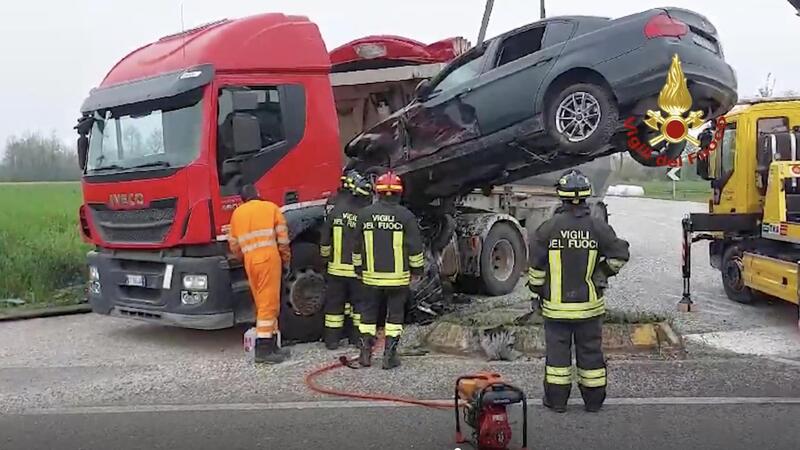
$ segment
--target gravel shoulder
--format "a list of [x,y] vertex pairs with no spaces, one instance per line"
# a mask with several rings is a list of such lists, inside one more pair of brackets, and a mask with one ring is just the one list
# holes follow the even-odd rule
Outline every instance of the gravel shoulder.
[[[304,373],[334,361],[341,352],[328,352],[319,344],[294,345],[292,361],[276,367],[255,367],[241,350],[242,329],[211,332],[170,328],[91,314],[0,323],[0,412],[63,406],[295,401],[327,398],[310,392],[303,384]],[[741,355],[713,346],[715,341],[702,338],[728,333],[754,333],[769,329],[772,339],[785,340],[798,339],[795,323],[797,311],[784,304],[745,306],[733,303],[725,297],[716,272],[709,265],[705,244],[694,246],[694,294],[700,311],[688,314],[677,313],[675,305],[681,295],[680,258],[680,219],[687,211],[703,211],[703,204],[632,198],[608,198],[610,220],[620,236],[631,242],[632,260],[613,282],[607,297],[611,306],[624,311],[658,313],[669,317],[679,331],[692,336],[686,360],[614,359],[610,362],[611,397],[704,396],[777,396],[800,397],[796,377],[800,359],[800,344],[775,357],[756,348]],[[452,392],[451,382],[457,375],[488,369],[499,371],[535,398],[541,393],[542,360],[526,359],[513,362],[489,363],[480,360],[438,355],[406,358],[404,366],[390,374],[377,368],[362,370],[341,369],[322,380],[328,386],[353,390],[446,399]],[[522,287],[507,297],[479,300],[486,304],[515,302],[528,295]],[[420,331],[411,328],[407,341]]]

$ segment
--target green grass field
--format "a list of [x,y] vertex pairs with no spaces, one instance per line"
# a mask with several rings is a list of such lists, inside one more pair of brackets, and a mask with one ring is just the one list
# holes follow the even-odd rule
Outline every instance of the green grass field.
[[85,255],[90,247],[81,241],[78,228],[78,208],[81,203],[81,192],[79,183],[0,183],[0,266],[0,298],[19,298],[34,304],[72,302],[74,298],[54,298],[54,292],[68,286],[83,283],[85,267]]
[[[676,182],[676,193],[675,200],[703,202],[707,202],[711,195],[711,189],[708,181],[698,180],[700,181],[682,181]],[[672,194],[672,181],[650,181],[639,183],[631,183],[641,185],[645,191],[645,197],[663,199],[673,199]]]

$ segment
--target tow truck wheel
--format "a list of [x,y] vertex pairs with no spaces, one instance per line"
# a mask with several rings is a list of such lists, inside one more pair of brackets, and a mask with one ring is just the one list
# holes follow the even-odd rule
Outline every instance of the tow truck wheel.
[[598,84],[584,82],[565,86],[551,97],[546,109],[546,129],[551,138],[566,152],[578,154],[593,151],[609,143],[615,131],[619,114],[615,99],[609,89]]
[[497,223],[492,227],[483,243],[480,259],[480,265],[482,290],[487,294],[495,296],[510,293],[516,286],[525,264],[524,257],[525,253],[523,240],[518,231],[506,223]]
[[752,303],[755,298],[753,291],[748,287],[744,285],[744,281],[742,255],[741,249],[734,245],[727,249],[724,254],[721,269],[723,286],[729,299],[739,303],[746,304]]
[[324,325],[324,314],[323,309],[325,280],[323,274],[324,265],[320,256],[318,245],[308,242],[298,242],[291,245],[292,257],[291,268],[290,272],[283,282],[279,323],[282,339],[289,342],[311,342],[320,340]]

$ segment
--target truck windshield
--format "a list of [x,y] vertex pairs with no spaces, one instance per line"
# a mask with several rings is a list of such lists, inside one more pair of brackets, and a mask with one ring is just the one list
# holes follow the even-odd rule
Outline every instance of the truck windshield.
[[136,169],[185,166],[198,156],[200,149],[201,119],[202,113],[200,92],[176,98],[136,105],[127,105],[95,112],[87,161],[87,174],[95,174]]

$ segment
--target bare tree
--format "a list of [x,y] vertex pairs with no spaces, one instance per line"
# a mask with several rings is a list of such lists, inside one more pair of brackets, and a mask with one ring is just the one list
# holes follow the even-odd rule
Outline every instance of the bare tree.
[[45,137],[38,133],[26,133],[21,136],[12,136],[8,138],[3,158],[0,164],[0,181],[61,181],[76,180],[80,178],[80,174],[75,151],[67,146],[53,134],[49,137]]

